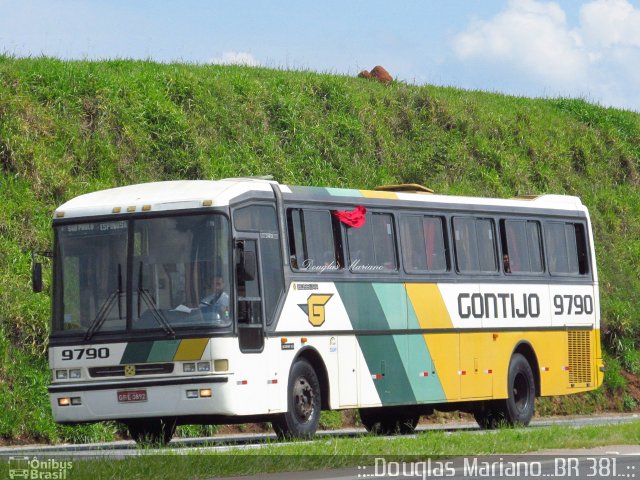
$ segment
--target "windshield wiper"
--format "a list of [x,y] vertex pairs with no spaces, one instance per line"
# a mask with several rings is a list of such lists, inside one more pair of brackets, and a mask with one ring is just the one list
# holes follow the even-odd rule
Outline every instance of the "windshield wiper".
[[155,302],[153,298],[147,290],[143,288],[143,262],[140,262],[139,272],[138,293],[138,318],[140,317],[141,305],[140,299],[143,300],[151,312],[153,317],[156,321],[163,329],[167,335],[175,335],[175,331],[171,326],[161,311],[155,306]]
[[109,294],[109,295],[102,305],[95,318],[91,323],[85,335],[84,340],[87,341],[101,328],[107,318],[108,315],[111,310],[116,299],[118,300],[118,311],[119,319],[122,319],[122,313],[121,300],[122,288],[121,265],[118,263],[118,288]]

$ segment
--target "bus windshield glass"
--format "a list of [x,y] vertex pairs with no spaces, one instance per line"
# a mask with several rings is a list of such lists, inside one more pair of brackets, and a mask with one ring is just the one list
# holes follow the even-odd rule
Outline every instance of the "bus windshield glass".
[[158,330],[170,335],[183,328],[230,329],[232,315],[228,289],[230,276],[230,243],[227,217],[219,214],[187,215],[60,225],[56,227],[56,251],[53,332],[81,335],[88,339],[97,334]]

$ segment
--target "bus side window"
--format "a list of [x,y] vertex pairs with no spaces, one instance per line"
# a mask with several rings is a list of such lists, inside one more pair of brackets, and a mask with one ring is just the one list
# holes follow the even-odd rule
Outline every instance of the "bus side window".
[[466,217],[453,217],[454,240],[457,268],[460,273],[492,273],[497,272],[496,245],[493,220],[489,219]]
[[403,216],[401,219],[401,234],[403,257],[405,267],[408,272],[419,272],[427,270],[427,256],[424,232],[422,226],[422,216],[414,215],[409,216]]
[[390,272],[397,271],[397,261],[395,243],[395,235],[392,215],[385,213],[367,213],[365,224],[359,228],[351,227],[347,229],[347,242],[349,253],[349,267],[352,272],[369,273],[377,271]]
[[542,244],[541,229],[540,222],[536,221],[526,221],[527,238],[527,242],[530,259],[531,273],[544,273],[544,266]]
[[518,220],[500,220],[500,229],[503,258],[503,264],[505,273],[523,274],[530,273],[542,273],[543,269],[542,254],[540,236],[540,225],[538,221]]
[[287,213],[287,223],[290,259],[291,266],[294,270],[323,272],[340,270],[343,263],[341,233],[337,220],[333,218],[329,210],[289,209]]
[[284,281],[282,271],[282,257],[277,220],[276,211],[273,205],[254,204],[236,209],[233,215],[235,229],[239,231],[254,232],[260,233],[259,243],[260,247],[260,266],[264,280],[262,287],[264,297],[265,311],[267,324],[271,325],[275,320],[275,314],[279,300],[284,290]]
[[493,272],[497,271],[495,232],[494,229],[493,220],[489,219],[476,219],[476,229],[478,249],[478,256],[479,270],[482,272]]
[[564,275],[584,275],[589,273],[586,237],[583,224],[574,223],[554,222],[547,222],[545,225],[545,239],[550,273]]
[[474,272],[478,270],[477,255],[477,247],[474,224],[474,219],[470,218],[453,218],[453,224],[455,253],[457,270],[462,273]]
[[444,233],[444,219],[440,217],[412,215],[402,216],[401,223],[402,241],[405,266],[406,270],[411,273],[430,272],[443,272],[448,269]]

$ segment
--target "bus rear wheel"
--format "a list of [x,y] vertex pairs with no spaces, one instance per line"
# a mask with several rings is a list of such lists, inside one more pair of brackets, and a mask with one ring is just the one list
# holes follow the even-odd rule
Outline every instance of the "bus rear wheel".
[[175,433],[176,423],[175,419],[146,419],[142,420],[129,421],[127,424],[130,436],[135,440],[137,444],[145,446],[160,446],[168,444]]
[[523,355],[516,353],[511,360],[508,373],[508,398],[504,400],[487,401],[472,414],[482,429],[495,429],[502,425],[517,426],[525,426],[529,424],[534,412],[535,392],[535,381],[532,370],[527,360]]
[[516,353],[512,358],[509,366],[508,381],[509,395],[505,402],[504,415],[506,422],[510,425],[521,425],[525,426],[529,424],[534,412],[535,392],[536,391],[534,375],[528,361],[523,355]]
[[420,416],[415,414],[402,413],[398,411],[382,408],[365,408],[359,410],[361,422],[367,431],[371,433],[383,435],[404,434],[410,434],[414,432],[419,420]]
[[311,438],[315,433],[319,423],[321,407],[321,394],[320,383],[313,367],[305,360],[297,360],[291,370],[287,391],[288,401],[288,407],[287,412],[278,416],[272,423],[273,428],[279,438]]

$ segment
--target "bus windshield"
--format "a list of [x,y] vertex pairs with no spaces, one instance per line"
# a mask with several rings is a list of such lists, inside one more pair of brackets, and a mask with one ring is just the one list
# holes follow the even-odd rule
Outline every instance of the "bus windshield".
[[220,214],[207,214],[65,224],[56,227],[56,248],[53,332],[83,335],[87,340],[99,333],[129,332],[158,329],[170,335],[183,328],[207,328],[230,329],[232,315],[229,299],[230,259],[228,219]]

